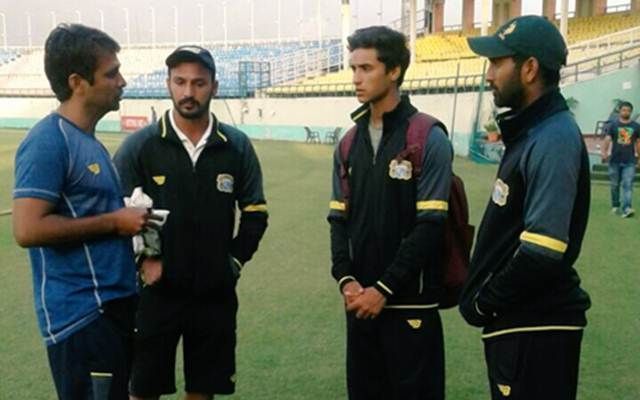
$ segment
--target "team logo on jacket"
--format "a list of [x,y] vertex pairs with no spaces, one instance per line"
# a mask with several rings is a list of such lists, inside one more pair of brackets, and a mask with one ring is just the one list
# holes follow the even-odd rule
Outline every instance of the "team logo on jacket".
[[233,192],[234,182],[234,178],[232,175],[228,174],[219,174],[217,177],[217,189],[221,192],[227,193],[231,193]]
[[509,385],[497,384],[499,390],[503,397],[509,397],[511,393],[511,388]]
[[89,171],[95,175],[98,175],[100,172],[101,171],[100,166],[98,163],[95,163],[88,165],[87,168]]
[[410,161],[406,160],[398,161],[394,159],[390,162],[389,167],[389,176],[394,179],[405,180],[410,180],[412,175],[412,165]]
[[152,178],[156,184],[160,186],[164,185],[164,184],[166,180],[166,176],[162,175],[155,175],[157,176],[153,176]]
[[496,204],[501,207],[506,205],[509,193],[509,186],[504,182],[498,178],[494,184],[494,188],[492,194],[492,201]]

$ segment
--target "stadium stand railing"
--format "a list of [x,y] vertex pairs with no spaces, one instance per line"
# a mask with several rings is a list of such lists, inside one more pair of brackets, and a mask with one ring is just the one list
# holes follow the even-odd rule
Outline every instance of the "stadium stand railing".
[[334,39],[316,48],[308,48],[286,54],[271,61],[271,77],[273,85],[289,82],[299,79],[317,76],[332,71],[338,71],[342,65],[342,57],[343,51],[342,46],[339,40]]
[[588,58],[592,58],[596,55],[613,51],[640,43],[640,26],[639,26],[604,35],[596,38],[573,44],[568,47],[570,62],[575,62],[581,59]]
[[[464,34],[460,31],[450,31],[419,37],[416,42],[416,61],[406,73],[404,89],[416,93],[435,93],[453,90],[449,85],[462,83],[461,90],[477,90],[479,83],[478,77],[484,73],[483,62],[470,51],[465,37],[479,34],[478,28]],[[567,77],[578,75],[581,80],[590,73],[598,73],[615,67],[616,62],[609,60],[618,60],[616,65],[625,65],[630,62],[624,57],[634,59],[633,49],[628,47],[640,41],[640,13],[625,12],[596,17],[574,18],[569,20],[570,50],[568,62],[571,68],[566,71],[579,68],[578,72],[565,72]],[[353,89],[350,72],[341,69],[335,72],[328,68],[329,72],[315,77],[290,81],[284,84],[273,86],[261,92],[272,97],[350,95]],[[576,43],[571,34],[581,37],[589,36],[587,40]],[[619,48],[632,52],[625,57],[616,52]],[[398,22],[397,26],[405,26]]]
[[590,58],[583,59],[569,64],[561,70],[561,82],[564,84],[591,79],[599,75],[615,71],[624,68],[631,67],[636,65],[640,67],[640,42],[626,47],[621,48]]

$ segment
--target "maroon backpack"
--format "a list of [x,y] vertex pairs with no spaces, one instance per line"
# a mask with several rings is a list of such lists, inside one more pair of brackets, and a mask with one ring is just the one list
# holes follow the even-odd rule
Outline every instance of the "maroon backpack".
[[[444,309],[456,306],[464,283],[468,274],[470,253],[473,241],[474,227],[469,224],[468,204],[463,181],[454,174],[452,178],[449,201],[448,217],[445,222],[444,232],[443,261],[444,276],[443,283],[443,291],[440,301],[439,308]],[[446,127],[439,121],[430,115],[418,112],[409,119],[409,126],[406,133],[406,148],[396,157],[398,161],[406,159],[411,162],[413,169],[413,176],[416,181],[422,171],[423,151],[433,126],[438,126],[446,132]],[[358,127],[354,126],[345,135],[338,146],[341,160],[340,173],[340,184],[346,209],[348,213],[350,195],[348,158]]]

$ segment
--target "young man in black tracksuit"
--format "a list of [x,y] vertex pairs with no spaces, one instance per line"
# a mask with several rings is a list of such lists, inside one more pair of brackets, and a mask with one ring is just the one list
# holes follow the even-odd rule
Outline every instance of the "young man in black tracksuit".
[[[207,50],[196,46],[183,46],[176,49],[165,61],[169,69],[168,86],[174,105],[160,120],[127,138],[115,156],[114,160],[122,179],[125,192],[128,196],[134,187],[141,187],[153,200],[154,208],[170,210],[169,215],[161,233],[161,255],[144,258],[141,263],[140,276],[144,282],[136,322],[136,341],[130,391],[134,399],[152,399],[176,391],[174,379],[176,346],[181,337],[183,344],[186,399],[211,399],[215,393],[231,394],[235,387],[235,356],[237,299],[235,289],[242,265],[251,259],[267,226],[267,210],[262,188],[262,177],[259,163],[250,141],[245,134],[219,121],[209,110],[210,101],[217,88],[214,59]],[[241,210],[239,232],[234,236],[236,206]]]
[[[422,171],[418,178],[413,173],[403,174],[398,165],[412,168],[410,161],[399,161],[398,157],[406,148],[406,134],[410,118],[418,111],[398,92],[410,59],[405,36],[386,27],[371,27],[358,30],[348,40],[351,54],[350,61],[357,98],[363,105],[351,115],[357,129],[347,160],[341,159],[340,146],[336,149],[333,171],[333,194],[328,218],[331,228],[332,273],[344,298],[347,315],[347,381],[350,400],[365,399],[444,399],[444,353],[441,321],[437,308],[442,273],[439,252],[442,244],[443,226],[447,214],[451,174],[452,148],[442,127],[437,125],[433,127],[424,148]],[[340,177],[343,161],[346,161],[350,195],[346,201]]]
[[587,152],[579,130],[558,88],[559,70],[566,61],[567,48],[562,37],[554,25],[539,16],[524,16],[509,21],[492,36],[472,38],[468,42],[473,51],[491,60],[486,79],[492,87],[496,106],[512,108],[499,116],[498,121],[506,149],[498,170],[497,178],[480,227],[470,269],[470,275],[462,295],[459,311],[471,325],[482,327],[492,399],[570,400],[576,397],[582,332],[586,324],[585,312],[590,306],[589,296],[580,286],[580,280],[573,265],[579,254],[588,219],[590,196],[589,166]]

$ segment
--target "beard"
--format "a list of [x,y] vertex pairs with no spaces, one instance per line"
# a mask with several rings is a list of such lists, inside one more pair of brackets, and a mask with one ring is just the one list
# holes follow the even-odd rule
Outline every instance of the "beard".
[[119,98],[117,98],[112,105],[110,109],[110,111],[118,111],[120,108],[120,103],[121,99]]
[[524,102],[525,94],[525,90],[523,85],[519,79],[519,71],[515,72],[511,79],[505,83],[503,87],[499,89],[492,84],[491,87],[493,89],[494,103],[497,107],[508,107],[514,110],[519,110]]
[[[180,100],[179,102],[172,98],[174,108],[180,116],[186,119],[198,119],[209,113],[211,98],[210,96],[207,101],[201,104],[194,97],[190,97]],[[184,107],[190,105],[190,110]]]

